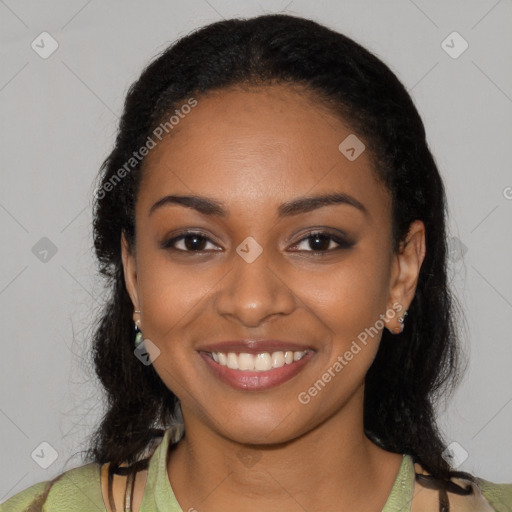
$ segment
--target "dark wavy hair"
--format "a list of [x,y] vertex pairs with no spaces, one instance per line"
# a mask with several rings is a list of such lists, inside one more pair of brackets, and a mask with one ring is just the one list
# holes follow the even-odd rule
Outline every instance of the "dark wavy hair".
[[364,142],[372,158],[376,176],[389,190],[392,200],[392,233],[394,250],[398,251],[413,220],[420,219],[426,226],[426,255],[420,271],[416,292],[402,333],[394,336],[384,328],[378,353],[366,376],[364,411],[364,430],[369,439],[387,451],[409,454],[430,473],[430,477],[416,477],[420,483],[440,488],[440,501],[445,501],[446,491],[470,493],[470,488],[456,490],[449,478],[457,475],[472,478],[468,473],[452,471],[442,454],[446,447],[436,422],[436,407],[440,398],[453,390],[459,379],[461,354],[456,335],[457,303],[449,291],[447,279],[446,200],[443,183],[427,143],[424,126],[409,94],[393,72],[377,57],[351,39],[311,20],[282,14],[270,14],[247,19],[230,19],[205,26],[178,40],[151,62],[128,91],[114,148],[101,167],[94,202],[94,246],[101,274],[106,278],[110,294],[95,329],[92,353],[96,372],[106,392],[106,411],[91,440],[87,459],[101,464],[110,462],[111,471],[125,474],[146,467],[148,459],[141,456],[154,439],[175,422],[176,397],[164,384],[152,366],[144,366],[134,355],[133,305],[125,287],[121,255],[121,234],[125,232],[130,248],[135,251],[135,205],[142,173],[143,159],[119,180],[119,172],[137,149],[143,146],[156,128],[188,99],[226,88],[278,84],[303,87],[344,121]]

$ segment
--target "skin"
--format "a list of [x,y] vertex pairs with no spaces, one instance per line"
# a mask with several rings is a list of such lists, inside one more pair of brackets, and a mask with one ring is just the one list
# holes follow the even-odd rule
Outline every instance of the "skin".
[[[198,105],[146,157],[136,208],[136,242],[134,251],[121,239],[125,280],[144,338],[152,340],[161,353],[152,363],[163,381],[180,398],[187,436],[171,451],[168,467],[169,481],[183,510],[213,511],[357,511],[382,510],[402,462],[402,455],[383,450],[365,436],[363,428],[364,377],[377,352],[382,328],[307,405],[298,402],[298,394],[308,390],[350,347],[353,340],[397,303],[406,311],[412,301],[425,251],[425,230],[422,221],[414,221],[399,253],[393,253],[391,234],[391,202],[388,190],[376,179],[368,149],[350,162],[337,147],[353,131],[306,92],[286,86],[275,85],[257,88],[221,90],[198,98]],[[295,340],[313,348],[316,353],[299,374],[281,385],[264,391],[239,391],[215,378],[197,351],[205,342],[251,338]],[[364,204],[367,214],[348,204],[331,205],[279,219],[276,208],[293,198],[335,192],[346,193]],[[181,205],[169,204],[149,214],[150,206],[167,194],[208,196],[222,202],[230,214],[225,217],[206,215]],[[204,253],[195,255],[183,239],[175,242],[175,252],[160,245],[188,228],[199,231],[209,240],[196,244]],[[306,237],[321,228],[335,234],[342,229],[355,244],[341,249],[329,238],[321,245]],[[264,248],[259,258],[248,264],[235,250],[250,235]],[[399,333],[398,314],[385,318],[385,328]]]

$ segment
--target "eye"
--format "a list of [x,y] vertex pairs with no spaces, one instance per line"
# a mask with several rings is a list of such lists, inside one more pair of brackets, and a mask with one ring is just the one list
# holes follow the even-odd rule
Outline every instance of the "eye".
[[[186,231],[162,243],[162,248],[167,249],[184,252],[202,252],[206,250],[204,246],[209,243],[213,244],[209,238],[199,232]],[[178,242],[181,243],[181,249],[176,246]]]
[[[309,244],[309,246],[312,250],[306,250],[306,252],[321,253],[327,253],[342,249],[347,249],[353,246],[354,243],[343,238],[325,231],[319,231],[308,234],[310,235],[303,238],[296,244],[291,247],[296,247],[303,243]],[[333,242],[339,246],[332,248],[331,243]]]
[[[316,231],[303,238],[298,242],[292,246],[292,249],[300,246],[301,244],[308,243],[311,250],[305,249],[297,249],[301,251],[317,253],[329,253],[336,250],[345,249],[352,247],[354,243],[344,238],[325,231]],[[162,248],[176,251],[194,253],[199,253],[210,250],[206,248],[209,243],[215,247],[215,244],[205,235],[200,232],[186,231],[162,243]],[[333,241],[338,247],[332,247]],[[182,247],[177,247],[179,242]]]

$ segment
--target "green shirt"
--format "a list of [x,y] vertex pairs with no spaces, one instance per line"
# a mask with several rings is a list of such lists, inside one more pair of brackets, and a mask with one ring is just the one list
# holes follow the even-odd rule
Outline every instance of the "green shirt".
[[[54,483],[43,508],[43,512],[107,512],[101,492],[100,475],[100,464],[90,463],[74,469],[66,471],[61,479]],[[140,512],[183,512],[175,497],[168,478],[166,464],[166,456],[172,429],[168,429],[150,458],[147,479]],[[415,478],[413,459],[408,455],[404,454],[397,476],[382,512],[406,512],[410,510]],[[479,486],[487,510],[502,512],[512,512],[512,484],[496,484],[478,478]],[[40,482],[15,495],[0,505],[0,512],[23,512],[36,496],[43,492],[46,482]],[[467,510],[480,510],[472,507]]]

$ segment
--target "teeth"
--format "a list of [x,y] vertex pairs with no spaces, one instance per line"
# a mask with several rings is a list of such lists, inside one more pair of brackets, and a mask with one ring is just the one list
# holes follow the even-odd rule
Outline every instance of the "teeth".
[[238,355],[232,352],[226,353],[219,352],[210,354],[213,360],[222,366],[226,366],[231,369],[235,369],[245,371],[268,371],[274,368],[279,368],[287,364],[291,364],[301,359],[306,355],[308,351],[278,351],[271,353],[265,352],[257,354],[241,353]]
[[259,355],[258,353],[255,362],[255,370],[260,371],[267,371],[271,369],[272,367],[272,361],[269,353],[260,353]]
[[[241,353],[238,357],[238,366],[240,370],[254,370],[255,364],[253,356],[250,354],[245,353]],[[235,354],[230,354],[233,355]]]
[[285,363],[285,357],[283,352],[274,352],[271,357],[272,361],[272,366],[273,368],[277,368],[282,367]]
[[228,353],[227,358],[227,367],[231,369],[239,369],[238,361],[238,357],[233,353]]

